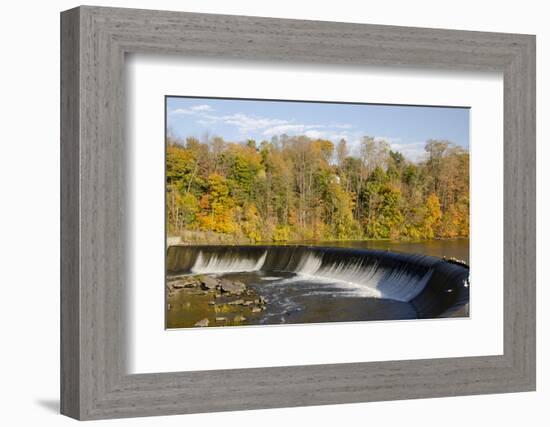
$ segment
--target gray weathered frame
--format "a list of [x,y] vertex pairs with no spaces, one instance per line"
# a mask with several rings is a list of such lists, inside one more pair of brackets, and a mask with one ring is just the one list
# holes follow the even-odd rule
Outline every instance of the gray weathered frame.
[[[84,6],[61,13],[61,413],[79,419],[95,419],[313,405],[476,394],[526,391],[535,390],[535,36],[526,35],[476,32],[157,11],[92,7]],[[271,60],[348,65],[414,66],[456,70],[486,70],[503,72],[504,83],[504,355],[494,356],[208,371],[128,375],[125,371],[124,289],[127,265],[125,259],[126,232],[125,219],[124,54],[137,52],[164,53],[189,56]]]

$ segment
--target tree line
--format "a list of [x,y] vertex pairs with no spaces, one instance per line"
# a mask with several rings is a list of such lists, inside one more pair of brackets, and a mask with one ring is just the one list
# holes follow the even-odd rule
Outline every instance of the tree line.
[[166,205],[168,235],[181,236],[188,241],[203,241],[274,242],[319,240],[398,239],[423,239],[465,237],[469,236],[469,152],[448,141],[432,140],[426,141],[424,160],[416,162],[409,160],[401,153],[391,149],[387,142],[367,136],[361,139],[358,153],[351,154],[348,142],[342,138],[336,145],[329,140],[283,135],[259,143],[251,139],[243,143],[229,142],[220,137],[206,137],[201,141],[193,137],[182,140],[168,135],[166,153]]

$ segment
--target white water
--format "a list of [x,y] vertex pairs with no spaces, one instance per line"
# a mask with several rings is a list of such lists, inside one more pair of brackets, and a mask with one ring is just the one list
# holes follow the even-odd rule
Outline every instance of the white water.
[[267,254],[266,250],[258,259],[244,258],[237,258],[219,257],[216,255],[212,255],[208,258],[204,256],[201,250],[191,270],[192,273],[213,274],[217,274],[233,272],[248,272],[259,271],[262,267],[265,261]]
[[[328,284],[342,288],[347,295],[357,297],[383,298],[406,302],[416,297],[425,287],[432,274],[431,268],[422,276],[410,272],[405,264],[402,268],[387,269],[381,266],[378,261],[370,265],[364,265],[359,259],[352,262],[345,260],[323,265],[323,254],[310,252],[301,256],[296,268],[289,268],[289,272],[297,273],[297,277],[287,278],[277,282],[276,277],[263,278],[273,284],[282,285],[304,281]],[[267,250],[258,258],[253,258],[221,254],[220,256],[213,254],[206,256],[200,251],[191,270],[192,274],[218,274],[238,272],[251,272],[260,271],[264,265],[267,254]]]
[[318,256],[313,253],[307,253],[305,256],[301,258],[296,269],[296,273],[304,275],[314,275],[318,271],[321,266],[322,262],[322,258]]
[[330,281],[350,291],[350,295],[362,297],[384,298],[407,302],[413,299],[423,290],[431,276],[433,270],[430,270],[420,278],[416,275],[409,273],[404,269],[398,269],[388,270],[381,267],[378,262],[365,267],[359,260],[353,263],[345,261],[323,266],[322,256],[310,252],[299,263],[296,272],[302,279]]

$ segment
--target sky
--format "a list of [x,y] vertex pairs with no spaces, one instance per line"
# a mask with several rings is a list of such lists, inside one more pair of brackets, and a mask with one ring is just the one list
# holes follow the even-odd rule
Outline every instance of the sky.
[[424,145],[428,139],[448,140],[467,149],[469,148],[469,108],[461,108],[413,106],[279,101],[177,97],[166,97],[167,129],[173,136],[183,139],[192,136],[202,140],[205,135],[222,137],[226,141],[241,142],[251,138],[259,142],[282,134],[293,135],[305,135],[314,139],[319,138],[328,139],[336,143],[343,138],[348,142],[351,154],[357,154],[361,137],[368,136],[387,141],[393,150],[399,151],[412,161],[421,160],[424,155]]

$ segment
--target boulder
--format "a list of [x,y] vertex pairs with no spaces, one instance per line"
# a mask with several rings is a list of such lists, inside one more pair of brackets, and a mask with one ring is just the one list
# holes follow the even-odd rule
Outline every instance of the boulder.
[[200,278],[201,288],[205,290],[212,290],[216,288],[219,284],[219,283],[218,279],[208,276],[201,276]]
[[209,325],[209,322],[208,318],[205,318],[195,323],[194,326],[199,327],[205,327]]
[[191,278],[192,279],[187,278],[189,279],[182,279],[175,281],[171,282],[171,285],[173,289],[191,288],[195,288],[198,284],[195,279]]
[[222,279],[220,285],[222,292],[224,292],[239,295],[246,291],[246,285],[243,283],[239,281],[231,281],[227,279]]

